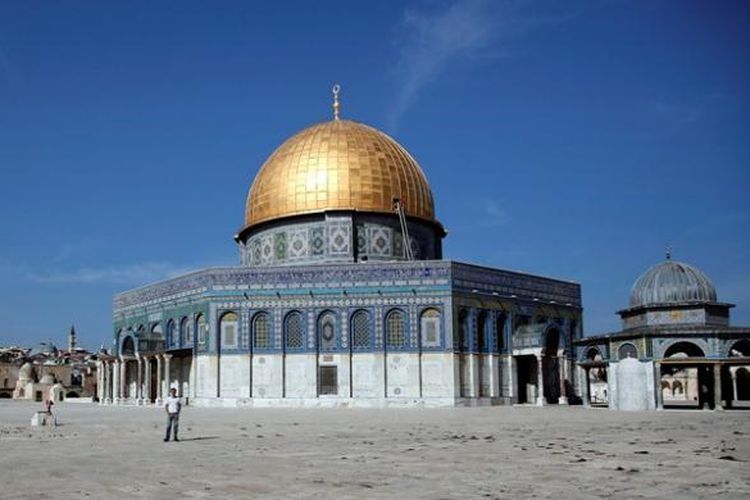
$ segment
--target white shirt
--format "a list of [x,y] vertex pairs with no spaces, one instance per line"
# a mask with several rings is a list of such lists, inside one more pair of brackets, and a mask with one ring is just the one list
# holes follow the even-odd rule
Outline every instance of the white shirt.
[[180,412],[181,404],[181,398],[177,397],[168,396],[166,400],[166,404],[165,405],[169,414],[176,414]]

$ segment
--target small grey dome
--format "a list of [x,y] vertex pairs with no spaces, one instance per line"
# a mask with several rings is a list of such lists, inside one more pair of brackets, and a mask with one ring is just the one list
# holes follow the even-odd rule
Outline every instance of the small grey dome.
[[708,277],[700,270],[688,264],[670,260],[666,260],[648,270],[636,280],[631,290],[629,303],[631,308],[644,306],[677,303],[715,303],[717,299],[716,289]]
[[42,354],[48,356],[53,356],[57,355],[58,351],[57,347],[53,343],[48,341],[49,342],[42,342],[33,348],[29,354],[31,356]]

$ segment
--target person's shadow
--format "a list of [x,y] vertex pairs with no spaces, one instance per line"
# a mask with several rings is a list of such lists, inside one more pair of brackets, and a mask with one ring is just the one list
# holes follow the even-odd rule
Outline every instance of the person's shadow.
[[219,437],[217,436],[197,436],[199,437],[185,438],[180,438],[180,441],[184,442],[191,441],[211,440],[215,439],[219,439]]

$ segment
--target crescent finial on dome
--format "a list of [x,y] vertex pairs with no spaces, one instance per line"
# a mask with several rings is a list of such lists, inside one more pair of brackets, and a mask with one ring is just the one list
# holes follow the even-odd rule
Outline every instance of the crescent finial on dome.
[[334,114],[334,120],[340,120],[340,105],[339,98],[340,88],[341,88],[339,84],[334,84],[332,91],[334,100],[332,105]]

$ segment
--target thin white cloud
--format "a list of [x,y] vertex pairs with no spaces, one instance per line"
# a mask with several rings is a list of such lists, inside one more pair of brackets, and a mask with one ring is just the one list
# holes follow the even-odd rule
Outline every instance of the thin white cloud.
[[399,82],[399,92],[388,120],[389,129],[395,128],[402,115],[426,85],[446,70],[453,61],[473,57],[490,45],[498,21],[489,11],[490,3],[484,0],[457,0],[444,9],[433,10],[429,12],[410,10],[405,13],[402,27],[406,35],[401,42],[396,71]]
[[517,0],[453,0],[449,2],[432,2],[422,9],[410,9],[405,12],[395,42],[398,48],[394,71],[398,90],[395,101],[387,117],[388,130],[394,131],[403,115],[418,97],[419,93],[430,83],[449,71],[465,69],[476,63],[508,56],[510,52],[507,42],[537,28],[567,22],[593,9],[606,6],[609,2],[582,2],[578,0],[546,4],[541,8],[538,2]]
[[108,284],[137,285],[174,277],[195,269],[182,266],[176,266],[167,262],[148,262],[146,263],[136,264],[117,267],[103,267],[99,268],[85,267],[69,271],[52,271],[27,273],[27,278],[35,282],[49,284]]
[[484,204],[483,213],[484,216],[481,220],[480,224],[484,227],[494,227],[506,225],[510,222],[511,218],[507,211],[501,207],[499,203],[494,200],[485,200]]

